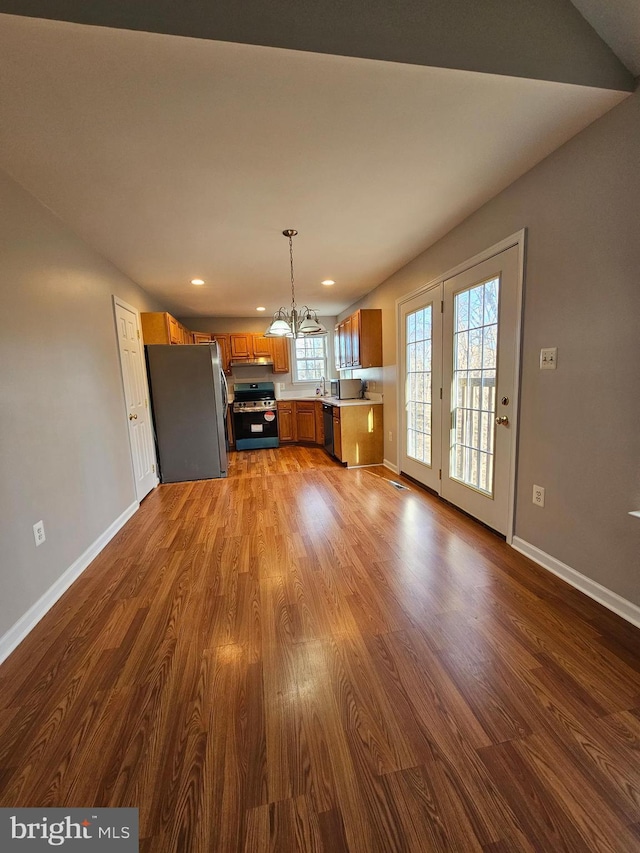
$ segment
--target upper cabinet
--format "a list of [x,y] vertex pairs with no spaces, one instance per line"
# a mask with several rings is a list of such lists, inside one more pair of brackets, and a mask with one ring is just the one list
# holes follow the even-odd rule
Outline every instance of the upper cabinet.
[[211,334],[207,333],[194,331],[190,334],[192,338],[191,343],[195,344],[208,343],[212,342],[213,339]]
[[272,339],[261,335],[254,334],[252,337],[253,355],[257,358],[271,358],[273,354],[273,348],[271,342]]
[[141,312],[141,321],[144,344],[170,344],[179,345],[192,343],[192,332],[167,312]]
[[335,329],[335,349],[337,369],[382,367],[382,309],[360,309],[339,323]]
[[264,358],[273,362],[273,373],[290,373],[290,367],[288,338],[270,338],[254,333],[216,333],[192,332],[167,312],[142,312],[141,316],[142,332],[145,344],[196,344],[214,341],[218,343],[223,369],[226,375],[231,375],[231,360],[250,360],[256,358]]
[[227,375],[231,376],[230,357],[230,343],[228,334],[218,334],[216,333],[212,335],[212,339],[217,342],[219,350],[223,371]]
[[289,349],[288,338],[271,338],[266,340],[268,340],[272,350],[273,362],[273,373],[290,373]]
[[269,338],[262,335],[247,333],[231,333],[228,335],[230,346],[230,355],[232,360],[249,360],[263,358],[273,361],[273,373],[290,373],[288,340],[284,338]]
[[232,333],[229,335],[231,359],[249,359],[253,358],[253,354],[252,335],[243,333]]

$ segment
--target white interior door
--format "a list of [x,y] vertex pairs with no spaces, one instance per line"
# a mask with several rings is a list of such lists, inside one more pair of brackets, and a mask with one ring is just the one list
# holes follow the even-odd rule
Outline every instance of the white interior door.
[[114,306],[127,418],[131,454],[137,500],[142,500],[158,483],[155,453],[150,419],[149,398],[140,324],[139,312],[114,296]]
[[520,321],[520,247],[512,246],[400,304],[399,317],[401,373],[405,380],[401,404],[401,470],[497,531],[509,535],[513,499],[517,402],[518,348]]

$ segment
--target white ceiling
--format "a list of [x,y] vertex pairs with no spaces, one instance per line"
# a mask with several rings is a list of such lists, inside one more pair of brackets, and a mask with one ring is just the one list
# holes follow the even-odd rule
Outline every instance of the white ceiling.
[[[323,315],[334,315],[362,296],[581,129],[618,103],[627,93],[565,84],[97,27],[0,15],[0,165],[105,257],[181,316],[252,316],[258,304],[271,312],[289,300],[289,257],[282,229],[292,227],[300,232],[294,243],[298,302],[318,308]],[[196,275],[208,283],[199,289],[188,283]],[[333,288],[321,287],[326,276],[337,280]]]

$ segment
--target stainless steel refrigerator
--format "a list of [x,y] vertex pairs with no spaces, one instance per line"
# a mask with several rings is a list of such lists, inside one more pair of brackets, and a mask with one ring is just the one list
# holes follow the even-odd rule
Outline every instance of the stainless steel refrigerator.
[[147,345],[146,350],[149,381],[152,400],[152,409],[161,483],[227,477],[226,411],[228,403],[226,379],[223,372],[217,343],[193,345]]

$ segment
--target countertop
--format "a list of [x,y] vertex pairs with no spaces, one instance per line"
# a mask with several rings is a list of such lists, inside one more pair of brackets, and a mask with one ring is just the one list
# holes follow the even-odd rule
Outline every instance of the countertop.
[[377,401],[366,399],[345,399],[341,400],[335,397],[314,395],[314,396],[297,396],[277,399],[279,403],[288,402],[301,402],[318,401],[336,407],[361,406],[382,405],[382,401]]

